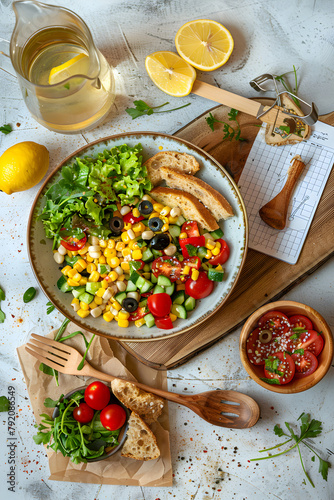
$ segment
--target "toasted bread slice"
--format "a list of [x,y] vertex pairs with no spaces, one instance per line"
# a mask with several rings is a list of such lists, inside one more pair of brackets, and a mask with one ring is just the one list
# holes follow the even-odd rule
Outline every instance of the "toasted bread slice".
[[225,198],[208,184],[194,176],[178,172],[168,167],[161,167],[160,172],[162,177],[166,182],[169,187],[182,189],[191,194],[201,201],[211,212],[217,221],[221,219],[226,219],[233,216],[233,211],[231,206]]
[[[282,129],[273,125],[266,125],[265,140],[267,144],[279,146],[282,145],[294,144],[308,138],[311,132],[311,128],[306,124],[300,120],[297,120],[296,130],[292,133],[289,133],[289,130]],[[281,99],[282,107],[278,107],[278,109],[283,109],[288,111],[293,114],[300,116],[304,115],[302,111],[290,97],[288,94],[282,94]]]
[[155,437],[153,433],[141,418],[136,413],[132,412],[128,422],[129,425],[125,442],[122,448],[121,455],[125,457],[132,458],[138,460],[144,460],[144,461],[156,459],[160,456],[160,451]]
[[191,194],[181,190],[164,187],[155,187],[149,194],[157,201],[172,208],[176,207],[180,208],[185,218],[189,220],[195,220],[202,229],[213,231],[219,228],[219,227],[215,219],[208,209]]
[[164,403],[163,399],[151,393],[146,392],[130,382],[126,382],[118,379],[116,379],[111,382],[111,387],[114,394],[126,407],[135,412],[147,423],[151,423],[157,420],[163,411]]
[[200,168],[200,166],[196,159],[193,156],[186,153],[182,153],[173,151],[166,151],[164,152],[160,152],[155,155],[147,160],[144,164],[146,166],[148,174],[153,186],[155,186],[161,181],[160,168],[164,166],[189,174],[195,174]]

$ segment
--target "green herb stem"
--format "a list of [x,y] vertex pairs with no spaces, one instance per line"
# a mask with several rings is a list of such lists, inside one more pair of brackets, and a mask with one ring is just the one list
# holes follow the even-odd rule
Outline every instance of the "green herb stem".
[[[259,450],[259,452],[264,452],[272,450],[283,446],[289,442],[292,441],[292,438],[291,438],[286,441],[270,448],[262,449],[264,450]],[[283,435],[287,436],[286,434]]]
[[77,370],[81,370],[83,368],[88,351],[91,344],[95,337],[95,335],[94,333],[88,344],[86,350],[82,359],[77,368]]
[[303,471],[310,483],[313,487],[314,488],[315,488],[314,484],[307,473],[305,469],[301,454],[299,445],[297,445],[299,454],[302,467]]

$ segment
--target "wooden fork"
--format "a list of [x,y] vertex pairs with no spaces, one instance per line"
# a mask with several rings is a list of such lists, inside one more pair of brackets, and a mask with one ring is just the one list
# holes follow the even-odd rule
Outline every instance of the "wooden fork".
[[[260,415],[260,410],[258,404],[251,397],[233,390],[214,390],[192,395],[186,395],[174,393],[151,387],[136,381],[128,381],[124,379],[119,379],[133,384],[142,389],[157,395],[168,400],[185,406],[193,411],[202,418],[211,424],[223,427],[236,428],[246,428],[251,427],[256,424]],[[27,352],[45,364],[54,369],[65,374],[90,376],[108,382],[118,378],[111,375],[98,371],[85,361],[83,368],[79,371],[77,367],[82,360],[81,354],[74,348],[45,337],[44,337],[32,333],[32,338],[25,348]]]

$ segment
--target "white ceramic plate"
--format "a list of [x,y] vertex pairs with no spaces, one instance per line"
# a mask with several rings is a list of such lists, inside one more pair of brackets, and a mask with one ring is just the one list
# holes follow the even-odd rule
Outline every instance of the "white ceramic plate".
[[[145,341],[168,337],[180,334],[200,324],[213,314],[225,303],[237,281],[245,260],[248,238],[248,225],[245,207],[237,186],[228,173],[207,153],[188,142],[172,136],[151,132],[140,132],[115,135],[96,141],[78,150],[64,160],[46,180],[36,197],[32,207],[28,224],[28,247],[30,261],[35,275],[42,289],[50,301],[68,318],[80,327],[93,333],[120,340]],[[91,156],[117,145],[126,144],[133,147],[140,142],[142,144],[144,161],[160,151],[171,151],[185,152],[194,156],[202,167],[196,176],[202,179],[223,194],[232,206],[235,216],[225,221],[221,221],[220,225],[224,232],[224,237],[228,243],[231,251],[229,259],[225,265],[225,277],[223,283],[216,283],[214,290],[210,296],[197,302],[196,307],[188,316],[186,320],[179,319],[174,322],[174,328],[170,330],[165,330],[143,326],[139,328],[134,325],[127,328],[118,327],[117,321],[105,322],[102,317],[96,318],[89,316],[83,320],[73,310],[70,304],[73,298],[71,293],[64,294],[57,288],[56,283],[60,276],[59,267],[52,257],[52,240],[46,239],[42,223],[36,219],[41,212],[45,203],[44,195],[51,185],[60,178],[60,170],[63,165],[72,163],[78,157]]]

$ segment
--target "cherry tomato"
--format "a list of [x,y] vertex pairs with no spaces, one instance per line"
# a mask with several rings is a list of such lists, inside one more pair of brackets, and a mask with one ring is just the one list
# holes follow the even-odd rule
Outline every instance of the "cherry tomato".
[[165,329],[169,329],[173,328],[173,324],[169,315],[162,318],[158,317],[155,318],[155,323],[158,328]]
[[318,356],[322,350],[324,345],[324,340],[320,333],[313,330],[308,331],[303,333],[299,336],[299,341],[297,347],[299,349],[303,349],[308,351],[312,353],[316,356]]
[[299,327],[303,328],[307,330],[313,330],[313,325],[310,319],[303,315],[296,314],[298,315],[289,316],[289,321],[291,325],[292,328]]
[[110,404],[104,408],[101,412],[100,416],[100,420],[103,426],[107,429],[111,431],[121,428],[124,424],[126,420],[126,413],[123,407],[117,404]]
[[85,390],[84,397],[86,403],[92,408],[96,410],[101,410],[108,405],[110,398],[110,391],[108,387],[103,383],[99,381],[95,381],[88,386]]
[[170,312],[172,304],[171,297],[166,293],[158,293],[150,296],[147,300],[147,305],[151,313],[155,316],[159,317],[163,317],[167,316]]
[[[290,382],[294,376],[295,372],[295,365],[293,360],[291,356],[285,352],[276,352],[269,357],[266,361],[264,368],[265,377],[271,379],[277,379],[280,385],[286,384]],[[280,360],[275,369],[273,365],[275,359]]]
[[219,254],[215,256],[210,258],[208,262],[214,266],[218,265],[223,264],[228,260],[230,253],[230,249],[228,245],[225,240],[221,239],[217,239],[216,242],[220,242],[221,246]]
[[200,235],[197,222],[195,221],[187,221],[182,225],[181,232],[181,233],[186,232],[188,237],[196,237],[200,236]]
[[188,251],[186,247],[186,245],[191,245],[195,247],[198,247],[205,246],[205,237],[203,236],[197,236],[195,237],[191,237],[187,238],[179,239],[179,243],[182,251],[182,254],[184,258],[188,258],[190,257]]
[[126,215],[122,216],[123,218],[124,223],[127,223],[134,224],[138,222],[139,222],[145,218],[143,216],[135,217],[132,212],[127,213]]
[[247,354],[250,362],[256,365],[263,365],[270,354],[274,353],[277,349],[277,344],[273,342],[273,338],[267,342],[261,341],[263,335],[261,335],[262,330],[260,328],[256,328],[249,336],[247,340]]
[[[63,238],[62,238],[61,242],[62,246],[68,250],[72,251],[76,251],[79,250],[84,247],[87,241],[87,237],[85,233],[84,234],[83,238],[79,239],[73,236],[67,236]],[[66,228],[62,228],[60,232],[60,237],[61,235],[61,231],[67,231]]]
[[87,403],[83,402],[73,410],[73,416],[75,420],[81,423],[85,424],[89,422],[93,419],[94,413],[94,411]]
[[199,257],[194,256],[183,260],[182,264],[182,268],[186,267],[184,266],[190,266],[188,267],[193,268],[199,270],[201,265],[201,261]]
[[167,277],[172,281],[175,281],[180,278],[181,272],[182,267],[180,261],[176,257],[162,256],[154,260],[152,264],[152,271],[155,277],[158,277],[159,275],[163,275]]
[[185,288],[185,293],[190,296],[196,299],[201,299],[206,297],[212,293],[214,286],[214,282],[208,279],[207,275],[204,271],[200,272],[197,281],[190,278],[186,281]]
[[143,307],[139,307],[131,314],[130,315],[128,319],[130,321],[135,321],[144,317],[148,312],[147,308],[144,305]]
[[146,298],[153,294],[153,290],[151,290],[151,291],[143,293],[141,295],[142,298]]
[[264,316],[262,316],[258,322],[258,326],[261,328],[267,328],[275,330],[276,334],[282,334],[290,332],[290,325],[288,317],[284,314],[278,311],[268,311]]
[[291,356],[295,364],[295,378],[302,378],[311,374],[317,369],[318,365],[318,361],[315,355],[305,349],[304,354],[298,353],[293,353]]

